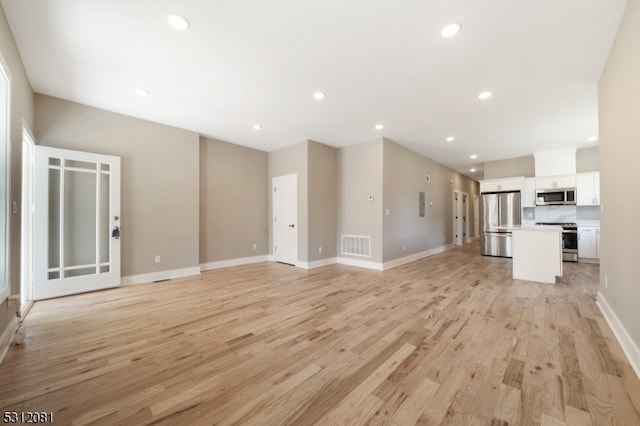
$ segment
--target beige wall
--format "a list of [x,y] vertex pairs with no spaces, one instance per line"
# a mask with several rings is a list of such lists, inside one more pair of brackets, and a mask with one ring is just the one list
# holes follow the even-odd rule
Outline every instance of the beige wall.
[[[469,222],[470,236],[473,235],[473,197],[479,193],[479,183],[460,174],[449,168],[393,142],[385,139],[383,145],[383,161],[384,165],[383,186],[384,199],[383,211],[389,210],[390,215],[383,215],[384,262],[444,246],[453,242],[453,191],[457,190],[469,194]],[[425,192],[426,209],[425,217],[418,217],[418,192]],[[432,178],[428,184],[425,180],[425,174]]]
[[[350,146],[339,149],[337,157],[338,163],[338,210],[337,221],[338,234],[337,249],[338,256],[379,263],[383,262],[383,139]],[[343,255],[339,247],[342,234],[371,236],[371,248],[372,256],[368,258],[347,255]],[[374,197],[373,201],[367,200],[370,195]]]
[[[336,257],[337,210],[337,149],[312,141],[308,141],[308,148],[308,261],[314,261]],[[318,251],[322,246],[322,254]]]
[[533,155],[520,157],[508,159],[484,162],[484,179],[492,179],[518,176],[531,177],[535,177],[535,163]]
[[599,146],[589,148],[579,149],[576,152],[576,172],[578,173],[600,171],[599,162]]
[[[273,223],[272,198],[272,180],[276,177],[293,174],[297,174],[297,200],[298,210],[297,214],[298,220],[298,261],[304,262],[308,262],[308,159],[308,140],[294,145],[270,152],[268,155],[268,173],[269,177],[268,186],[269,190],[268,201],[268,212],[269,224]],[[269,253],[273,255],[273,231],[272,226],[269,226]]]
[[[640,130],[640,78],[640,52],[639,48],[640,34],[640,0],[628,0],[626,11],[598,87],[599,95],[600,168],[601,176],[601,234],[600,291],[635,342],[636,347],[640,347],[640,287],[637,282],[640,271],[638,263],[640,228],[638,224],[638,213],[640,209],[637,180],[629,177],[636,171],[640,148],[638,137]],[[603,284],[606,278],[608,282],[608,288]]]
[[[535,164],[534,155],[527,156],[508,159],[484,162],[484,175],[483,179],[493,179],[522,176],[527,177],[535,177]],[[599,171],[599,147],[594,147],[577,149],[576,154],[576,173]]]
[[[195,133],[86,106],[55,98],[37,94],[35,98],[36,127],[35,132],[36,142],[42,145],[119,156],[122,162],[121,214],[122,244],[122,277],[162,271],[198,267],[199,214],[199,136]],[[154,262],[155,255],[160,255],[162,260],[159,265]]]
[[[10,240],[9,267],[11,294],[17,294],[20,290],[20,254],[21,246],[20,241],[21,219],[20,205],[21,201],[21,178],[22,134],[23,120],[32,131],[34,124],[33,101],[33,93],[18,51],[3,10],[0,5],[0,52],[11,76],[10,132],[10,143],[11,155],[10,162],[11,184],[11,201],[17,202],[18,212],[10,216]],[[0,335],[5,332],[10,321],[16,315],[13,302],[10,307],[8,300],[0,300]]]
[[266,152],[200,137],[200,231],[199,258],[201,264],[218,261],[263,255],[268,254],[268,157]]

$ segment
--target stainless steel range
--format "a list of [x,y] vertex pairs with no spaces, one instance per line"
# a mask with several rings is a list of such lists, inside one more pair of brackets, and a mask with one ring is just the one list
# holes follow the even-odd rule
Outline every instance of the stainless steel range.
[[563,246],[562,250],[563,256],[563,261],[572,262],[578,262],[578,237],[577,224],[575,223],[540,222],[536,222],[536,225],[555,225],[563,227],[562,236]]

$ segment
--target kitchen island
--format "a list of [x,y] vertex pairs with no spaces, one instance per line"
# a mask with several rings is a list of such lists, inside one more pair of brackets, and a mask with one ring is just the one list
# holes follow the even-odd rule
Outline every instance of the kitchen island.
[[513,237],[513,278],[523,280],[547,283],[556,283],[556,277],[561,277],[563,273],[562,266],[562,227],[553,225],[525,225],[521,226],[513,226],[511,230]]

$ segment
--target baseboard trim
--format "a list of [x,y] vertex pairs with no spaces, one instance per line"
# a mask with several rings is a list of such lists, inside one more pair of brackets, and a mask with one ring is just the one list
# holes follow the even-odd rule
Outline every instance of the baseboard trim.
[[416,253],[400,258],[394,259],[390,261],[384,262],[383,266],[383,270],[386,270],[395,267],[418,260],[427,257],[443,252],[453,247],[454,247],[453,243],[448,245],[442,246],[432,249]]
[[352,266],[382,271],[384,269],[384,265],[381,263],[350,258],[341,257],[337,257],[336,260],[338,264],[342,264]]
[[14,334],[18,327],[18,321],[16,316],[13,316],[12,320],[9,323],[5,329],[0,337],[0,364],[2,363],[13,341]]
[[637,376],[640,380],[640,349],[637,344],[633,340],[601,292],[598,292],[597,297],[597,304],[606,321],[608,323],[622,348]]
[[121,285],[131,285],[149,283],[155,281],[195,276],[200,275],[200,266],[196,267],[187,268],[170,270],[130,276],[124,277],[121,278]]
[[310,269],[312,269],[337,263],[337,258],[333,257],[335,258],[330,258],[322,259],[310,262],[297,262],[295,266],[298,267],[309,270]]
[[211,270],[216,269],[234,266],[244,265],[249,264],[270,261],[270,255],[259,255],[261,256],[256,256],[240,258],[211,262],[201,264],[200,267],[201,271]]

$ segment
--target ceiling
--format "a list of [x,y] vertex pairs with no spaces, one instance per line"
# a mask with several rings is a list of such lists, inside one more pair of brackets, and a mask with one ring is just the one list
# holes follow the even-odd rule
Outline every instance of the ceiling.
[[[481,179],[483,162],[526,155],[539,151],[571,146],[583,147],[598,144],[587,139],[598,134],[597,85],[621,19],[627,0],[393,0],[179,0],[1,0],[34,91],[103,109],[191,130],[216,139],[268,151],[311,139],[337,148],[385,137],[474,178]],[[189,20],[190,29],[179,32],[168,25],[166,16],[176,12]],[[441,37],[441,29],[450,22],[461,23],[461,31],[452,38]],[[490,89],[494,96],[481,102],[479,92]],[[151,96],[139,97],[133,90],[146,89]],[[317,90],[327,94],[320,102],[312,96]]]

